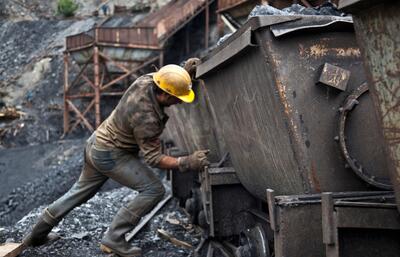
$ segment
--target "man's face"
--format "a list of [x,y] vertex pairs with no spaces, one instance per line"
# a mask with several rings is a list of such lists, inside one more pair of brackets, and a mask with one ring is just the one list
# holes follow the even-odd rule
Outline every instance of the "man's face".
[[162,93],[158,99],[159,103],[163,106],[167,107],[173,105],[182,103],[182,100],[174,96],[170,95],[166,93]]

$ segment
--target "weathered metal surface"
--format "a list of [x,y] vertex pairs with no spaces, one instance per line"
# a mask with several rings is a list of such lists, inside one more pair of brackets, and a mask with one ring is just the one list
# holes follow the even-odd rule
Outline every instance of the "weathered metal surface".
[[325,63],[322,70],[319,80],[319,82],[324,84],[338,89],[344,91],[346,90],[347,84],[351,73],[347,70],[331,64],[327,63]]
[[170,117],[166,127],[165,136],[167,138],[173,139],[174,143],[183,151],[190,153],[200,149],[210,149],[208,156],[211,162],[218,162],[226,151],[222,137],[217,137],[218,124],[217,124],[215,111],[209,100],[208,91],[203,82],[199,81],[198,83],[194,83],[193,87],[196,97],[194,102],[189,105],[181,105],[176,108],[175,107],[167,108],[166,111]]
[[276,210],[276,226],[280,229],[274,231],[274,252],[276,257],[292,256],[301,257],[307,257],[311,256],[316,257],[322,257],[324,250],[322,241],[321,218],[320,214],[321,212],[320,203],[316,203],[313,201],[307,204],[307,200],[304,200],[301,205],[288,205],[286,204],[282,205],[276,204],[275,208]]
[[[243,49],[239,54],[233,55],[222,65],[218,65],[215,52],[200,65],[199,70],[207,66],[214,67],[200,77],[206,83],[201,93],[208,103],[195,108],[212,110],[212,119],[195,121],[196,129],[201,130],[203,125],[213,132],[212,139],[204,133],[212,143],[218,139],[224,142],[224,152],[228,151],[239,179],[246,189],[259,198],[265,200],[265,188],[272,188],[279,194],[294,194],[327,191],[345,191],[364,190],[368,187],[353,173],[345,167],[346,162],[340,155],[338,146],[334,139],[338,134],[337,127],[337,111],[349,93],[365,81],[360,54],[350,24],[346,22],[338,26],[315,28],[304,27],[312,24],[317,17],[307,16],[287,23],[299,23],[303,28],[302,34],[296,32],[276,38],[272,35],[270,26],[261,26],[252,31],[252,43],[258,46]],[[363,107],[356,111],[348,125],[351,151],[360,163],[370,172],[385,170],[385,165],[381,135],[377,127],[371,100],[367,96],[363,101]],[[327,62],[335,64],[351,72],[346,93],[315,85],[318,80],[320,68]],[[185,139],[186,148],[193,148],[195,142],[198,149],[205,148],[197,139],[195,131],[186,129],[186,122],[180,132]],[[248,23],[259,24],[266,24],[277,17],[257,17],[251,19]],[[228,49],[240,35],[233,35],[233,40],[222,45],[219,50]],[[369,144],[353,144],[352,141],[360,142],[360,135]],[[218,148],[212,148],[213,154],[221,155]],[[178,116],[184,120],[187,114]],[[181,107],[180,112],[186,112]],[[205,119],[211,116],[203,115]],[[237,32],[244,33],[245,29]]]
[[[179,28],[183,25],[187,23],[190,19],[203,10],[207,1],[205,0],[178,0],[176,1],[172,1],[166,5],[156,12],[150,14],[143,19],[138,23],[138,26],[150,26],[155,28],[157,32],[157,39],[164,39],[175,32],[177,28]],[[213,1],[208,1],[209,4]]]
[[113,24],[107,23],[100,27],[94,28],[86,32],[70,36],[66,38],[66,48],[68,52],[84,50],[94,45],[106,47],[132,48],[139,49],[150,49],[157,50],[161,49],[164,42],[184,25],[206,8],[212,1],[202,0],[180,0],[176,1],[171,1],[159,10],[148,15],[139,21],[136,25],[129,27],[109,27]]
[[351,257],[382,256],[391,256],[395,257],[400,255],[400,245],[398,240],[400,235],[400,217],[396,210],[396,205],[391,203],[392,199],[388,198],[384,200],[380,197],[366,201],[361,201],[345,199],[334,199],[333,193],[324,193],[322,196],[322,229],[326,253],[326,257],[353,256]]
[[205,220],[209,228],[209,235],[215,237],[226,237],[239,234],[247,228],[255,225],[255,220],[253,215],[248,210],[257,208],[258,204],[257,199],[248,192],[240,183],[235,176],[235,170],[229,167],[222,168],[213,168],[207,169],[199,174],[201,187],[200,190],[201,194],[202,208],[205,218]]
[[363,1],[341,1],[341,6],[347,10],[354,11],[355,28],[358,40],[364,57],[367,70],[370,89],[374,97],[374,101],[378,109],[379,119],[386,142],[386,155],[389,161],[388,166],[392,179],[393,184],[397,195],[399,212],[400,210],[400,115],[399,103],[400,97],[399,93],[400,85],[400,50],[399,46],[400,42],[400,1],[377,1],[365,0]]
[[346,122],[349,114],[355,107],[359,105],[360,97],[368,91],[368,87],[366,83],[363,83],[357,88],[348,96],[344,102],[343,106],[339,108],[340,115],[339,116],[339,134],[338,139],[343,156],[351,169],[362,179],[368,183],[382,189],[392,189],[392,185],[389,178],[387,173],[380,170],[376,170],[371,173],[371,172],[364,167],[353,157],[352,157],[347,145],[347,142],[351,141],[346,133]]
[[[328,229],[324,227],[324,234],[322,233],[324,225],[336,225],[335,215],[327,213],[334,208],[327,206],[321,207],[321,194],[307,195],[274,196],[271,190],[270,195],[274,197],[268,199],[268,206],[269,210],[274,210],[275,217],[274,220],[276,223],[274,227],[274,252],[276,257],[292,256],[301,257],[325,257],[326,250],[324,242],[328,245],[336,242],[335,228]],[[393,192],[350,192],[346,193],[332,193],[332,201],[339,202],[344,201],[381,203],[386,201],[390,202],[393,201]],[[372,217],[371,212],[367,212],[364,217],[353,215],[348,215],[353,224],[358,224],[369,219],[364,220],[365,217]],[[391,249],[396,246],[392,244],[397,238],[393,235],[384,237],[389,241],[381,246],[386,246]],[[357,237],[348,237],[347,239],[350,245],[360,246],[351,242],[358,241]],[[381,207],[368,208],[379,212]],[[369,247],[365,246],[362,248],[357,248],[364,252]],[[374,222],[386,222],[381,219]],[[392,229],[396,229],[396,225],[392,224]],[[394,217],[392,212],[390,217]],[[363,255],[353,255],[361,257]],[[383,255],[374,255],[378,257]],[[379,234],[384,236],[384,233]],[[363,233],[358,231],[359,234]]]
[[247,47],[251,46],[251,28],[248,28],[241,36],[236,39],[230,44],[230,48],[225,48],[218,52],[212,57],[217,61],[209,65],[203,65],[198,68],[196,72],[196,76],[201,76],[215,67],[222,64],[235,55],[239,53]]
[[66,40],[66,49],[73,49],[79,47],[88,46],[92,44],[94,40],[94,38],[90,35],[84,32],[82,33],[67,37]]
[[106,27],[96,28],[86,32],[75,35],[70,36],[66,38],[66,49],[69,51],[73,51],[76,49],[81,49],[95,44],[107,46],[114,46],[132,48],[147,48],[151,49],[153,48],[158,49],[158,40],[156,31],[154,27],[148,27],[140,26],[142,27],[122,28],[110,28]]
[[[196,96],[194,103],[188,105],[183,104],[178,106],[172,106],[166,110],[170,117],[165,132],[165,137],[172,139],[181,150],[189,153],[199,149],[210,149],[209,159],[213,162],[218,162],[226,151],[225,146],[224,139],[221,135],[219,119],[216,115],[215,107],[210,100],[210,96],[209,89],[201,79],[197,82],[194,82],[193,88]],[[226,43],[235,42],[239,41],[238,43],[234,43],[237,47],[235,51],[237,53],[250,45],[250,39],[247,30],[248,26],[239,30],[244,32],[246,36],[236,35],[232,35],[231,38],[227,39]],[[295,17],[276,17],[268,20],[259,19],[253,19],[249,21],[252,29],[256,29],[262,26],[299,19]],[[222,64],[221,60],[226,59],[224,55],[220,54],[218,58],[214,58],[197,69],[197,74],[203,74],[216,69],[216,67]],[[226,54],[232,57],[231,53]]]
[[351,12],[351,13],[355,12],[356,13],[363,9],[371,7],[372,5],[381,3],[385,1],[385,0],[381,1],[383,0],[339,0],[338,8],[347,12]]
[[155,46],[158,44],[157,35],[155,29],[152,27],[139,27],[137,26],[132,28],[97,28],[96,30],[98,43],[128,45],[132,44],[134,45]]
[[231,167],[225,167],[223,168],[210,168],[208,171],[210,178],[210,184],[214,186],[221,185],[241,184],[236,175],[236,174],[235,170]]

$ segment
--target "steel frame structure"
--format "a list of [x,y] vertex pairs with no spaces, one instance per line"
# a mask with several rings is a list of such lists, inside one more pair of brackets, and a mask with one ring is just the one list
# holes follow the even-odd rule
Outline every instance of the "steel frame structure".
[[[71,61],[71,51],[64,51],[64,120],[63,122],[64,132],[63,136],[72,131],[80,124],[92,132],[101,124],[101,96],[112,96],[119,97],[123,95],[124,91],[109,91],[112,86],[125,80],[141,69],[150,65],[158,61],[161,67],[163,64],[163,51],[160,51],[159,55],[149,59],[132,69],[130,69],[125,65],[114,60],[110,57],[106,55],[98,45],[92,44],[93,54],[85,63],[80,65]],[[83,110],[80,110],[75,102],[84,99],[90,99],[90,102],[85,106]],[[111,64],[121,70],[121,73],[112,73],[107,69],[107,64]],[[75,70],[77,74],[70,83],[69,79],[71,70]],[[90,120],[89,115],[94,108],[94,125]],[[71,112],[75,114],[76,118],[73,122],[71,117]],[[78,89],[79,93],[72,92],[72,89]],[[90,68],[94,69],[90,75]]]
[[[119,97],[123,95],[124,91],[110,91],[111,87],[125,80],[142,69],[158,61],[160,68],[164,63],[165,42],[193,18],[205,10],[205,35],[204,46],[208,49],[209,19],[209,6],[213,0],[192,0],[187,2],[183,1],[173,2],[159,10],[159,14],[155,13],[136,26],[128,28],[116,27],[117,28],[98,27],[86,32],[66,37],[66,50],[64,54],[64,118],[63,122],[64,132],[62,138],[81,124],[92,133],[101,123],[101,97],[106,96],[114,96]],[[122,61],[117,61],[103,51],[105,48],[138,49],[155,51],[155,54],[131,69],[128,64],[136,60]],[[72,61],[72,53],[82,51],[88,52],[92,55],[84,62],[80,64]],[[76,103],[85,99],[90,99],[81,111]],[[113,74],[107,68],[109,64],[121,71]],[[70,80],[71,70],[78,72],[76,76]],[[182,12],[176,12],[175,4],[182,8]],[[94,121],[88,117],[94,111]],[[71,114],[75,114],[75,120],[72,119]]]

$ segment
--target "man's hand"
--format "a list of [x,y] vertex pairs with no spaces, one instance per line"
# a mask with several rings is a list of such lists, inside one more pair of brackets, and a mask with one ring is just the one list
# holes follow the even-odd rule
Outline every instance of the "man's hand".
[[195,77],[197,65],[201,64],[201,60],[198,58],[190,58],[185,62],[184,67],[184,69],[188,72],[192,79],[196,78]]
[[179,169],[181,172],[185,172],[190,170],[199,171],[206,166],[210,164],[210,163],[207,159],[207,155],[209,152],[209,150],[199,150],[188,156],[180,157],[178,159],[178,165]]

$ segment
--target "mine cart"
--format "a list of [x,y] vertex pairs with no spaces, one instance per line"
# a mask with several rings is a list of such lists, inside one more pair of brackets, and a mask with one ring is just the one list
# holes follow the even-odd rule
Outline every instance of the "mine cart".
[[[207,228],[208,234],[213,238],[240,238],[236,241],[227,243],[231,251],[240,256],[270,256],[272,250],[277,257],[328,256],[377,256],[373,249],[385,249],[385,256],[399,256],[400,246],[396,241],[400,235],[399,218],[394,201],[393,192],[381,190],[391,190],[392,186],[389,177],[383,137],[373,103],[369,93],[360,51],[355,38],[351,17],[317,16],[262,16],[250,18],[247,23],[223,42],[205,58],[197,70],[197,81],[194,86],[197,98],[195,104],[171,108],[167,134],[181,152],[190,152],[197,149],[210,149],[213,163],[209,169],[201,173],[199,177],[186,175],[187,180],[183,179],[177,171],[172,174],[175,195],[179,197],[191,195],[186,202],[186,207],[200,225]],[[179,184],[190,185],[192,192],[178,190]]]

